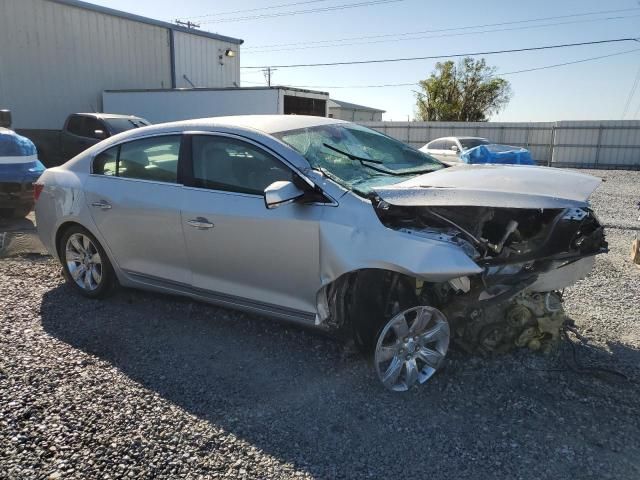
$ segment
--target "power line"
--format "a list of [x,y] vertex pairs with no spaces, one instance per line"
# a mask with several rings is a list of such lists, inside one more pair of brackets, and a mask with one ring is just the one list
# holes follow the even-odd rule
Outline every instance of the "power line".
[[[578,60],[548,65],[515,71],[505,72],[499,72],[494,76],[500,76],[511,75],[549,69],[576,64],[588,62],[636,52],[640,51],[640,48],[599,56],[591,57]],[[343,86],[311,85],[291,85],[292,87],[301,88],[337,89],[362,88],[376,88],[397,87],[414,86],[420,84],[417,82],[412,82],[408,83],[383,84],[373,85],[357,85]],[[256,84],[264,84],[261,82],[255,82],[243,81],[243,83]],[[640,112],[640,105],[638,109]]]
[[227,18],[203,22],[201,23],[205,24],[232,22],[263,19],[288,16],[332,11],[369,6],[374,6],[384,4],[403,2],[407,0],[371,0],[355,3],[337,5],[333,6],[302,10],[289,11],[247,16]]
[[391,38],[357,42],[309,46],[258,50],[251,50],[244,53],[245,55],[286,51],[315,49],[341,47],[359,45],[384,43],[408,41],[437,38],[451,37],[475,35],[500,32],[524,30],[573,24],[578,24],[634,18],[640,16],[640,14],[633,15],[588,19],[533,25],[527,25],[515,27],[500,28],[487,30],[466,32],[448,33],[433,35],[404,38]]
[[254,49],[306,45],[310,45],[370,39],[395,37],[409,35],[417,35],[431,33],[436,33],[479,28],[484,28],[535,22],[587,16],[594,15],[619,13],[638,10],[637,6],[636,8],[609,10],[586,12],[578,14],[571,14],[558,16],[542,17],[530,19],[516,20],[505,22],[463,26],[439,29],[408,32],[402,32],[390,34],[383,34],[341,38],[340,39],[287,43],[243,47],[243,51]]
[[[352,61],[317,63],[280,65],[271,65],[272,68],[304,68],[332,66],[389,63],[447,58],[454,58],[458,57],[490,55],[508,53],[513,53],[531,51],[536,51],[581,46],[624,42],[633,41],[639,41],[635,38],[623,38],[593,41],[551,45],[535,47],[501,50],[437,55],[418,57],[395,58],[389,59],[356,60]],[[247,69],[263,69],[269,66],[246,66],[240,68]]]
[[624,108],[621,119],[624,119],[629,109],[631,103],[635,94],[637,88],[640,81],[640,65],[638,69],[631,89],[629,92]]
[[176,19],[174,24],[184,27],[188,29],[196,28],[200,28],[200,24],[194,22],[188,21],[183,21],[179,19]]
[[326,2],[331,0],[309,0],[305,1],[297,2],[275,5],[272,5],[268,7],[262,7],[223,12],[206,14],[188,17],[184,17],[186,18],[193,19],[206,18],[215,16],[219,16],[258,11],[269,10],[286,7],[308,4]]

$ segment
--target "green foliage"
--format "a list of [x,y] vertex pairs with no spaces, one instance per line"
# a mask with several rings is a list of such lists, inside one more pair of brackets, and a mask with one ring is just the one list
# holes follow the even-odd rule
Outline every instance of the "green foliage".
[[419,82],[421,89],[417,94],[417,114],[416,119],[422,121],[487,121],[491,115],[496,114],[508,104],[512,94],[509,82],[495,75],[496,69],[487,65],[485,59],[476,60],[467,56],[456,65],[453,61],[439,62],[435,65],[435,70],[428,79]]

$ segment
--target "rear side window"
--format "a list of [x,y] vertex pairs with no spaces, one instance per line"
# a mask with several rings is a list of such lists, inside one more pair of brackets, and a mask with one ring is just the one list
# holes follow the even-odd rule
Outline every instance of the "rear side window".
[[127,178],[172,183],[177,183],[177,175],[181,136],[177,135],[166,136],[149,138],[131,141],[109,149],[96,156],[93,167],[93,173],[97,174]]
[[444,149],[444,142],[442,141],[434,141],[428,144],[428,146],[429,149],[438,149],[436,150]]
[[197,187],[242,193],[262,195],[266,187],[277,181],[284,180],[293,181],[293,172],[279,160],[265,151],[247,142],[225,137],[199,135],[193,137],[192,142],[193,178]]

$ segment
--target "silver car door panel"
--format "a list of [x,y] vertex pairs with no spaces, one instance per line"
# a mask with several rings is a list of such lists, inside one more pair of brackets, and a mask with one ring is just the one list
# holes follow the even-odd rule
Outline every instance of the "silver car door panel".
[[[325,206],[302,205],[294,203],[270,210],[266,208],[263,196],[185,187],[184,208],[182,214],[184,230],[192,273],[192,285],[196,288],[249,299],[260,302],[278,305],[304,312],[315,313],[317,292],[320,288],[319,265],[319,222]],[[216,227],[206,229],[196,228],[188,221],[203,218]]]
[[99,231],[122,269],[163,278],[169,278],[186,283],[190,283],[190,275],[181,223],[180,208],[182,201],[182,185],[100,175],[89,175],[85,185],[86,200],[92,217]]

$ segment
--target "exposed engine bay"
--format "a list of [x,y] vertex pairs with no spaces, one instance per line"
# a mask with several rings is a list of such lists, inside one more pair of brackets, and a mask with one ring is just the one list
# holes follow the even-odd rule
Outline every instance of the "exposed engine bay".
[[408,234],[456,244],[484,270],[482,274],[457,278],[441,283],[428,283],[416,278],[414,288],[419,304],[433,306],[445,314],[451,327],[452,339],[466,350],[480,353],[503,352],[519,347],[548,351],[558,342],[564,321],[561,290],[590,273],[595,255],[607,251],[604,230],[590,208],[542,209],[449,206],[395,206],[377,198],[373,203],[377,216],[386,227]]

